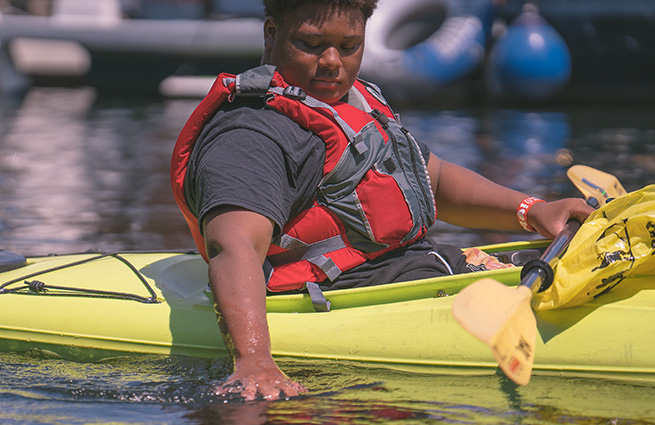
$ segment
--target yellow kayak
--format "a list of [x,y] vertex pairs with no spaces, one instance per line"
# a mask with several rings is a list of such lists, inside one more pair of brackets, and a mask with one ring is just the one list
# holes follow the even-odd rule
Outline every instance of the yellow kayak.
[[[76,361],[94,361],[117,355],[150,354],[216,357],[227,355],[217,325],[207,284],[207,266],[198,254],[175,252],[125,252],[117,254],[90,253],[26,258],[25,264],[1,267],[0,278],[0,351],[45,350]],[[324,292],[331,305],[331,312],[315,312],[308,294],[274,295],[268,297],[268,317],[274,357],[354,361],[406,370],[444,374],[494,374],[497,365],[489,349],[458,325],[450,311],[460,289],[479,279],[492,278],[508,285],[517,285],[520,280],[520,267],[512,268],[379,286]],[[636,275],[606,295],[580,306],[536,312],[538,328],[534,375],[589,376],[655,382],[655,278]],[[519,242],[480,247],[490,253],[510,253],[543,248],[548,242]]]

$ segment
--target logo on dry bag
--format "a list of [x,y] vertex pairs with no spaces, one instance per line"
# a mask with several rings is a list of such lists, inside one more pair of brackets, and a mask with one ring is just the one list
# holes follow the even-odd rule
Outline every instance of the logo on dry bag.
[[[650,235],[651,239],[651,248],[655,250],[655,225],[654,223],[649,221],[646,225],[646,228]],[[655,255],[655,251],[654,250],[651,254],[651,255]]]
[[598,244],[602,244],[604,239],[610,238],[610,246],[615,247],[623,247],[623,249],[618,249],[614,251],[600,253],[598,257],[602,261],[599,265],[591,270],[592,273],[600,269],[603,269],[613,264],[620,262],[629,262],[629,265],[619,272],[602,279],[600,284],[594,288],[601,291],[592,296],[597,297],[606,293],[623,281],[627,272],[633,267],[635,258],[632,253],[632,249],[628,227],[628,220],[627,218],[607,228],[596,242]]

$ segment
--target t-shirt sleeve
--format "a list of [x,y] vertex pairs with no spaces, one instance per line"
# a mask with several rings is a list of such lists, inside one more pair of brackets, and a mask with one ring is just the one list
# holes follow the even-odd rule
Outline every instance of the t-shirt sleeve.
[[191,204],[195,204],[195,208],[191,207],[201,223],[206,214],[215,207],[228,205],[241,207],[266,216],[279,228],[288,220],[295,196],[293,188],[288,181],[289,174],[294,174],[293,165],[286,161],[282,149],[268,137],[256,131],[245,129],[234,129],[221,134],[213,142],[203,145],[195,163],[193,186],[187,195]]
[[425,163],[427,164],[429,160],[429,158],[431,151],[427,144],[421,142],[417,142],[423,156]]

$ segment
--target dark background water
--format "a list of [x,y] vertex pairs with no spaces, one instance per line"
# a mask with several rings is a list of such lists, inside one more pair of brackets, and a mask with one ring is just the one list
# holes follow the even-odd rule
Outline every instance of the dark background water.
[[[173,202],[168,177],[170,154],[176,137],[198,100],[99,95],[89,88],[34,88],[21,100],[2,99],[0,117],[0,248],[31,254],[73,252],[94,249],[104,250],[189,248],[193,246],[182,218]],[[439,156],[475,170],[497,182],[547,199],[579,195],[565,177],[565,170],[571,164],[587,164],[616,175],[629,191],[655,181],[655,104],[581,104],[515,108],[464,105],[455,109],[406,109],[400,111],[404,124]],[[439,225],[438,230],[445,241],[463,246],[525,236],[475,232]]]
[[[502,376],[452,378],[403,373],[332,362],[283,362],[284,370],[308,386],[311,395],[290,401],[224,404],[211,396],[212,386],[229,374],[229,362],[167,357],[124,358],[98,364],[75,363],[51,358],[46,353],[0,354],[0,424],[81,424],[92,423],[187,424],[402,423],[640,424],[655,423],[655,386],[597,382],[590,379],[535,378],[527,388],[512,387]],[[22,99],[1,98],[0,119],[0,248],[30,254],[63,253],[89,250],[180,249],[194,246],[171,196],[168,177],[170,155],[176,135],[199,100],[100,95],[88,88],[40,88],[31,89]],[[564,175],[569,164],[587,164],[616,175],[630,191],[655,181],[655,103],[634,103],[568,104],[541,106],[515,106],[465,105],[449,108],[400,110],[404,124],[439,156],[475,170],[493,180],[547,199],[578,195]],[[464,246],[526,237],[526,235],[464,230],[441,224],[436,229],[444,241]]]

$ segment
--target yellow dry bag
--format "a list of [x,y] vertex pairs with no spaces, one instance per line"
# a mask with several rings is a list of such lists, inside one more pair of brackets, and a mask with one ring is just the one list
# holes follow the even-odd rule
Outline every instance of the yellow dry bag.
[[602,295],[623,282],[628,276],[645,275],[655,272],[655,185],[651,185],[615,199],[593,213],[583,224],[571,242],[566,252],[554,267],[555,275],[552,286],[545,291],[536,295],[533,300],[533,308],[538,309],[548,309],[573,306],[581,304]]

